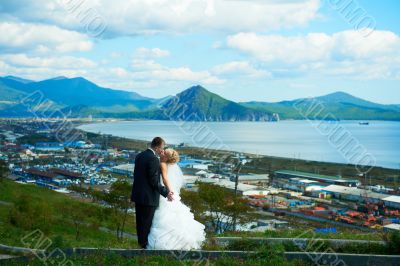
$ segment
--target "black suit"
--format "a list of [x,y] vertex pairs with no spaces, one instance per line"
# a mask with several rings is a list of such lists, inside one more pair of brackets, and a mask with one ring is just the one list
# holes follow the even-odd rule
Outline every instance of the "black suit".
[[167,197],[169,191],[165,187],[161,185],[160,178],[160,164],[159,160],[152,150],[149,149],[137,155],[135,160],[134,179],[131,200],[135,202],[136,214],[136,222],[138,241],[142,248],[146,248],[148,235],[150,232],[153,218],[155,211],[159,204],[160,193],[163,197]]

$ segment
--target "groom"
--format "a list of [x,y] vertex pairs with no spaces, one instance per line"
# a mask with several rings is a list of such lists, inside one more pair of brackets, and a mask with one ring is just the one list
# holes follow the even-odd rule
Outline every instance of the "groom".
[[144,249],[146,248],[154,214],[157,207],[158,207],[160,194],[164,197],[168,198],[169,202],[173,200],[173,193],[169,191],[166,187],[162,186],[160,180],[160,162],[157,155],[163,155],[164,151],[165,142],[161,137],[157,137],[152,140],[150,148],[140,153],[135,159],[134,180],[131,198],[131,201],[135,202],[136,216],[136,225],[139,245]]

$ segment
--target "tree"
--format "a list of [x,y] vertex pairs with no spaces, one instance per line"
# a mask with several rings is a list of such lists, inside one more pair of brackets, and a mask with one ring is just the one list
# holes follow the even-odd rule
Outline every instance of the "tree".
[[128,215],[128,211],[131,206],[130,196],[131,194],[131,185],[125,180],[121,179],[112,184],[109,193],[104,195],[104,201],[108,204],[111,211],[113,223],[116,227],[116,232],[118,240],[122,240],[126,222]]
[[88,195],[92,198],[93,202],[97,202],[102,204],[106,206],[108,210],[103,213],[106,217],[116,229],[116,235],[118,240],[122,240],[128,215],[128,211],[131,206],[131,202],[130,197],[132,188],[130,184],[126,179],[120,179],[113,183],[110,188],[109,193],[107,193],[90,188],[84,188],[77,186],[71,186],[70,189],[78,193]]
[[8,164],[3,160],[0,160],[0,182],[1,182],[8,176],[9,172]]
[[81,234],[81,226],[85,225],[86,221],[86,218],[90,216],[91,213],[89,208],[84,208],[83,205],[78,202],[71,202],[67,204],[66,204],[61,207],[62,214],[66,221],[72,221],[73,224],[75,228],[75,239],[79,241]]
[[183,203],[190,207],[191,211],[193,212],[194,216],[197,221],[202,222],[204,221],[204,215],[203,215],[206,210],[206,207],[204,203],[197,192],[188,190],[182,189],[180,195]]
[[218,186],[204,183],[200,183],[198,193],[203,205],[207,212],[206,218],[211,225],[214,231],[218,233],[228,230],[234,230],[235,220],[237,224],[243,224],[252,221],[255,217],[252,213],[252,209],[248,204],[248,200],[241,198],[236,198],[234,194],[226,189]]
[[400,232],[398,231],[393,231],[395,232],[391,232],[384,236],[385,241],[386,239],[386,244],[389,252],[391,253],[389,254],[400,254]]

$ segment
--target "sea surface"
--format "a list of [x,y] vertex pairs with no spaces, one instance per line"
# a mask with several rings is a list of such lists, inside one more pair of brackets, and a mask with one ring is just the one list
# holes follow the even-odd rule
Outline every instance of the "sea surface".
[[400,169],[400,122],[378,121],[369,121],[369,125],[362,125],[357,121],[339,121],[329,122],[305,121],[255,122],[187,122],[165,121],[124,121],[86,124],[78,127],[83,130],[95,133],[111,134],[116,136],[149,141],[156,136],[161,136],[170,144],[177,144],[184,143],[191,146],[229,150],[264,155],[329,162],[358,164],[363,165],[373,165],[396,169]]

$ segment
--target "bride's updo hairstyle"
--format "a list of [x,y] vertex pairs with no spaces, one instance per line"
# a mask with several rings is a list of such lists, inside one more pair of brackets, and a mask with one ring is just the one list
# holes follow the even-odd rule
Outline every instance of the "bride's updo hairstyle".
[[178,163],[180,159],[179,154],[176,150],[168,148],[168,149],[165,150],[166,157],[166,163],[169,164],[173,164]]

